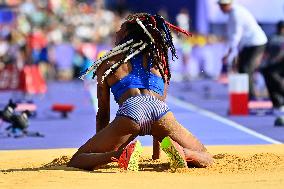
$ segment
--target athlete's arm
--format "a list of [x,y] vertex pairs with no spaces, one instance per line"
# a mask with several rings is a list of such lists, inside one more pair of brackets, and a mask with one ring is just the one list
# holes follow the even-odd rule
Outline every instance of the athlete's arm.
[[98,111],[96,117],[96,132],[98,132],[104,128],[109,124],[110,118],[110,89],[106,81],[102,82],[101,83],[102,74],[98,74],[97,77],[97,89],[98,107]]

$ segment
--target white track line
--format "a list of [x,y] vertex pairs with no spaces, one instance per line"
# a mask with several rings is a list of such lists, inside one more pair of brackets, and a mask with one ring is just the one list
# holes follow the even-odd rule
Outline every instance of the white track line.
[[225,118],[214,113],[203,109],[196,106],[192,104],[179,99],[174,97],[170,95],[168,95],[168,101],[176,105],[186,109],[197,113],[210,118],[214,120],[218,121],[229,126],[242,131],[246,133],[261,139],[265,141],[269,142],[273,144],[282,144],[282,142],[278,141],[259,133],[253,130],[247,128],[242,125]]

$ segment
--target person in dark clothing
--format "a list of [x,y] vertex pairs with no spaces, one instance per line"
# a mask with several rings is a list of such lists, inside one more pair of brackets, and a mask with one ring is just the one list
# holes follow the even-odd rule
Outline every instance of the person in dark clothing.
[[271,37],[267,46],[265,60],[264,58],[264,63],[261,68],[260,70],[264,77],[269,94],[274,107],[275,108],[284,111],[284,21],[279,21],[277,25],[277,33]]

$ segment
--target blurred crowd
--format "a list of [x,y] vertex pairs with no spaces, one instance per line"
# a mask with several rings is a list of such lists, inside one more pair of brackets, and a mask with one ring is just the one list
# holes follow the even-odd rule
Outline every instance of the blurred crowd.
[[[8,64],[16,64],[18,69],[22,69],[25,64],[37,64],[46,79],[50,79],[69,80],[77,77],[80,71],[86,68],[106,50],[110,49],[113,43],[113,35],[119,28],[123,20],[128,13],[126,9],[120,8],[116,10],[107,10],[104,0],[89,1],[61,0],[25,0],[21,1],[14,1],[5,7],[2,5],[1,10],[10,10],[13,14],[10,19],[6,16],[6,23],[0,23],[0,68]],[[213,36],[207,36],[195,34],[191,38],[177,37],[175,41],[177,48],[181,53],[182,66],[181,70],[193,70],[188,68],[189,54],[194,51],[194,47],[203,47],[209,42],[219,40]],[[189,31],[191,26],[189,13],[184,7],[176,17],[176,24]],[[159,12],[167,19],[167,15],[166,11]],[[185,78],[191,74],[185,73]]]
[[112,44],[112,36],[115,31],[119,29],[123,15],[106,9],[104,5],[104,1],[100,0],[89,3],[72,0],[25,0],[20,3],[15,3],[9,6],[2,5],[1,10],[11,11],[11,19],[6,12],[6,23],[0,23],[0,68],[8,64],[15,64],[19,70],[26,64],[38,64],[42,72],[47,79],[52,79],[69,80],[76,76],[82,67],[86,67],[89,62],[95,60],[100,45],[105,46]]

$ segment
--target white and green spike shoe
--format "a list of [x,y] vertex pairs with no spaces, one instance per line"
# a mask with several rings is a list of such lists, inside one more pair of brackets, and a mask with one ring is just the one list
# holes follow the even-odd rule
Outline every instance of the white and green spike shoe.
[[187,168],[187,162],[186,162],[184,153],[182,149],[179,149],[179,146],[176,146],[179,144],[175,144],[175,143],[170,137],[166,137],[162,140],[161,145],[161,147],[164,152],[165,152],[170,160],[171,168]]

